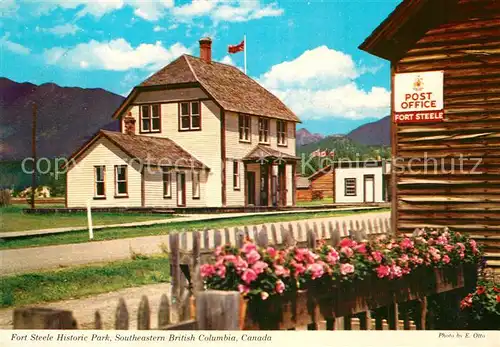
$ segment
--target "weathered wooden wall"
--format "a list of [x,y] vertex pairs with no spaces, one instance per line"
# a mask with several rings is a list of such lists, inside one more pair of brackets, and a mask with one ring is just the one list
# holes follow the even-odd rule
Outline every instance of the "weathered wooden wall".
[[297,188],[296,191],[296,200],[297,202],[312,201],[312,191],[311,187],[307,188]]
[[335,178],[335,170],[330,168],[323,173],[318,173],[316,177],[311,178],[311,186],[313,191],[323,191],[323,198],[331,198],[335,196],[335,184],[334,186]]
[[[392,73],[444,70],[444,94],[445,122],[438,123],[393,125],[394,156],[404,159],[405,164],[396,165],[397,203],[397,226],[399,231],[407,232],[419,227],[448,226],[458,231],[469,232],[485,243],[489,266],[500,266],[500,1],[484,0],[460,0],[447,23],[431,29],[397,62],[393,63]],[[434,165],[428,165],[425,173],[423,161],[426,157],[438,159],[438,166],[434,172]],[[411,173],[407,161],[412,159],[421,159],[421,163],[413,163]],[[460,163],[461,155],[465,158],[462,170]]]

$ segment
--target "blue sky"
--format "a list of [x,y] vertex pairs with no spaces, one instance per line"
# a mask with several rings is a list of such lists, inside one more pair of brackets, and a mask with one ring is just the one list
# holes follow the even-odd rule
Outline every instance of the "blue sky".
[[102,2],[91,0],[3,0],[0,4],[0,75],[19,82],[27,81],[38,84],[52,82],[64,86],[76,86],[84,88],[102,88],[125,96],[134,86],[184,52],[199,56],[198,38],[209,35],[213,40],[213,59],[243,68],[243,53],[227,55],[227,45],[239,43],[247,34],[247,73],[277,95],[304,121],[302,125],[314,132],[326,134],[345,133],[362,124],[381,118],[389,113],[389,63],[361,51],[357,47],[398,4],[401,0],[379,0],[375,1],[353,0],[302,1],[216,0],[109,0]]

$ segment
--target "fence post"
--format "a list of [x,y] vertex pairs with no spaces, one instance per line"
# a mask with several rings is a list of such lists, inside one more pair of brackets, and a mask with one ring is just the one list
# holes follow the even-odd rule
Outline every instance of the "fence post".
[[[231,244],[230,232],[229,228],[225,227],[227,228],[224,228],[224,234],[225,240],[224,244]],[[235,238],[235,244],[237,241],[236,236]]]
[[241,330],[240,323],[245,316],[245,312],[243,312],[243,305],[240,305],[241,298],[239,292],[211,291],[210,290],[197,293],[196,302],[196,318],[199,330]]
[[309,228],[308,227],[307,236],[307,247],[311,249],[315,249],[316,247],[316,241],[317,241],[316,237],[316,233]]
[[259,231],[257,242],[258,246],[263,247],[267,247],[268,243],[268,237],[267,228],[264,224],[263,226],[260,232]]
[[13,314],[13,328],[16,329],[77,329],[77,325],[71,311],[43,308],[29,307],[27,308],[15,308]]
[[164,293],[161,298],[160,304],[158,312],[158,328],[160,329],[170,324],[171,320],[170,313],[171,309],[170,308],[170,303],[168,298]]
[[219,229],[215,229],[214,232],[214,244],[215,248],[222,245],[222,235],[220,230]]
[[89,199],[87,202],[87,218],[88,222],[89,238],[91,240],[93,240],[93,227],[92,220],[91,207],[91,203]]
[[272,246],[276,247],[278,244],[277,232],[275,224],[271,224],[271,230]]
[[128,330],[129,326],[129,316],[126,304],[123,298],[121,298],[120,297],[118,306],[115,313],[115,330]]
[[138,310],[137,323],[137,329],[140,330],[150,330],[150,312],[149,303],[147,297],[143,295],[140,302]]
[[180,294],[181,277],[180,268],[180,260],[179,239],[179,234],[174,232],[169,235],[170,247],[171,257],[170,262],[171,260],[171,282],[172,280],[171,294],[172,302],[175,304]]

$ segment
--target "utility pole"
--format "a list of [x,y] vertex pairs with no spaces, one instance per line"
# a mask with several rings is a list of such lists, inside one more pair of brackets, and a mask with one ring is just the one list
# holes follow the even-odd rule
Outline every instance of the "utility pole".
[[33,161],[32,176],[31,199],[31,208],[34,209],[35,207],[35,201],[36,179],[36,166],[37,161],[36,152],[36,140],[37,112],[37,106],[35,102],[33,105],[32,133],[32,153]]

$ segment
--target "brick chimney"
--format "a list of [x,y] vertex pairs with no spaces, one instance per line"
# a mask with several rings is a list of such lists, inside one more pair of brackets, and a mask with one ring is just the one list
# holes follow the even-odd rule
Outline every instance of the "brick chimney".
[[212,40],[208,37],[204,37],[199,40],[200,50],[200,59],[208,63],[211,63]]
[[123,121],[124,123],[124,129],[125,129],[124,133],[130,135],[135,135],[135,126],[136,120],[132,116],[130,111],[126,117],[125,117]]

